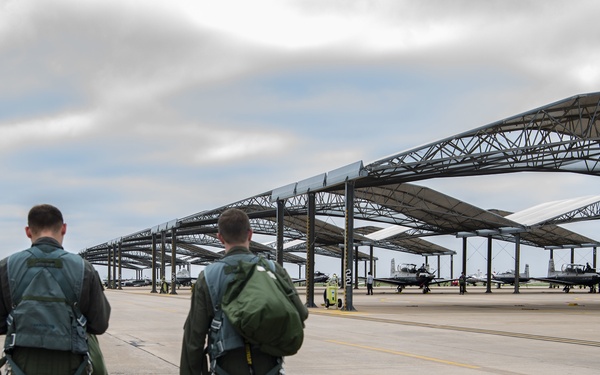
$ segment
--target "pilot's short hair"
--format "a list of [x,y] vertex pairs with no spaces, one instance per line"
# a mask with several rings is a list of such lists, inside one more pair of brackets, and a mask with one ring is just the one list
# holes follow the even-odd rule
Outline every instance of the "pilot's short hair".
[[218,230],[224,241],[230,244],[237,244],[244,243],[248,238],[248,233],[251,229],[248,215],[242,210],[235,208],[231,208],[223,212],[218,219]]
[[51,230],[54,232],[59,232],[64,222],[61,211],[57,208],[49,204],[40,204],[31,208],[28,214],[28,226],[33,234],[37,234],[44,230]]

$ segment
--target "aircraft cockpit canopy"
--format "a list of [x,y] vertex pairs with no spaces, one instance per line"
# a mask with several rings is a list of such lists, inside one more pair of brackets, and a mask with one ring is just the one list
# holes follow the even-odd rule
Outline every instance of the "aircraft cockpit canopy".
[[416,273],[417,271],[417,266],[414,264],[400,264],[402,265],[398,266],[398,270],[401,272],[410,273]]
[[564,272],[573,273],[585,273],[586,268],[584,265],[578,264],[564,264],[562,268],[563,273]]
[[182,269],[178,271],[176,275],[178,279],[179,278],[187,278],[191,277],[189,270],[182,268]]

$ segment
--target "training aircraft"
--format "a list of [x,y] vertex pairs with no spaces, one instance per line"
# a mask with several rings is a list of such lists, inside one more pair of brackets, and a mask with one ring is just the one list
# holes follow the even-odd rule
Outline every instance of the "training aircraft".
[[600,282],[600,276],[595,269],[590,267],[589,264],[585,265],[577,264],[563,264],[561,271],[556,271],[553,258],[549,260],[548,275],[546,278],[531,278],[538,281],[547,282],[551,284],[558,284],[564,286],[563,291],[567,294],[573,286],[586,286],[590,288],[590,293],[596,292],[597,286]]
[[133,286],[138,287],[143,286],[147,286],[152,284],[150,279],[146,278],[142,279],[132,279],[123,281],[122,284],[124,286]]
[[[176,285],[179,286],[190,286],[194,283],[195,283],[197,278],[195,277],[191,277],[190,273],[187,269],[183,268],[176,273]],[[171,281],[169,280],[165,280],[168,285],[171,285]]]
[[[143,279],[129,279],[121,280],[120,283],[121,286],[146,286],[151,285],[151,281],[147,278]],[[108,281],[107,279],[103,279],[103,283],[105,287],[108,287]],[[119,281],[115,280],[110,281],[115,285],[117,285]]]
[[401,264],[396,270],[395,265],[395,260],[392,258],[391,265],[390,278],[374,278],[374,281],[397,285],[397,291],[401,293],[405,286],[417,286],[422,288],[424,294],[430,291],[429,285],[433,283],[438,284],[449,280],[442,280],[436,281],[434,273],[429,270],[428,265],[423,264],[420,268],[413,264]]
[[486,286],[487,280],[487,275],[483,274],[482,270],[478,270],[478,273],[469,275],[467,275],[466,279],[466,283],[468,284],[472,284],[473,286],[477,286],[477,283],[481,283]]
[[[329,280],[329,276],[319,271],[315,271],[314,274],[313,283],[324,283],[328,281]],[[300,278],[296,279],[292,279],[293,283],[302,283],[306,282],[306,278]]]
[[[513,270],[506,271],[508,272],[492,274],[492,282],[496,283],[499,289],[501,285],[506,284],[514,285],[515,281],[515,271]],[[528,283],[531,279],[529,275],[529,264],[525,264],[525,273],[519,273],[519,283]]]

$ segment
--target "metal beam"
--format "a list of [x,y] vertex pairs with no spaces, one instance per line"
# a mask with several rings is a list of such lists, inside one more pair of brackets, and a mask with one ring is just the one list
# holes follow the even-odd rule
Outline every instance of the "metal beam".
[[354,181],[347,181],[345,191],[346,202],[345,235],[345,242],[344,246],[345,250],[344,278],[345,282],[345,301],[343,309],[347,311],[355,311],[353,304],[353,290],[352,286],[353,280],[353,273],[352,268],[353,264],[354,230]]

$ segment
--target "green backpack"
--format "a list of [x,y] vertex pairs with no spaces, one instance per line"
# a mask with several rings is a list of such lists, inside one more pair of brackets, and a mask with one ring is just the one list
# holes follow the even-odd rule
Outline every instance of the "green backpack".
[[[226,265],[219,267],[206,267],[205,276],[213,301],[219,301],[218,293],[216,288],[224,276],[225,289],[222,293],[221,303],[216,302],[215,311],[222,310],[228,321],[238,334],[250,343],[256,345],[263,352],[276,357],[289,356],[297,353],[303,342],[304,319],[306,319],[306,307],[301,303],[293,284],[275,272],[275,266],[273,262],[257,256],[230,256],[218,261]],[[226,337],[225,342],[230,341]]]

